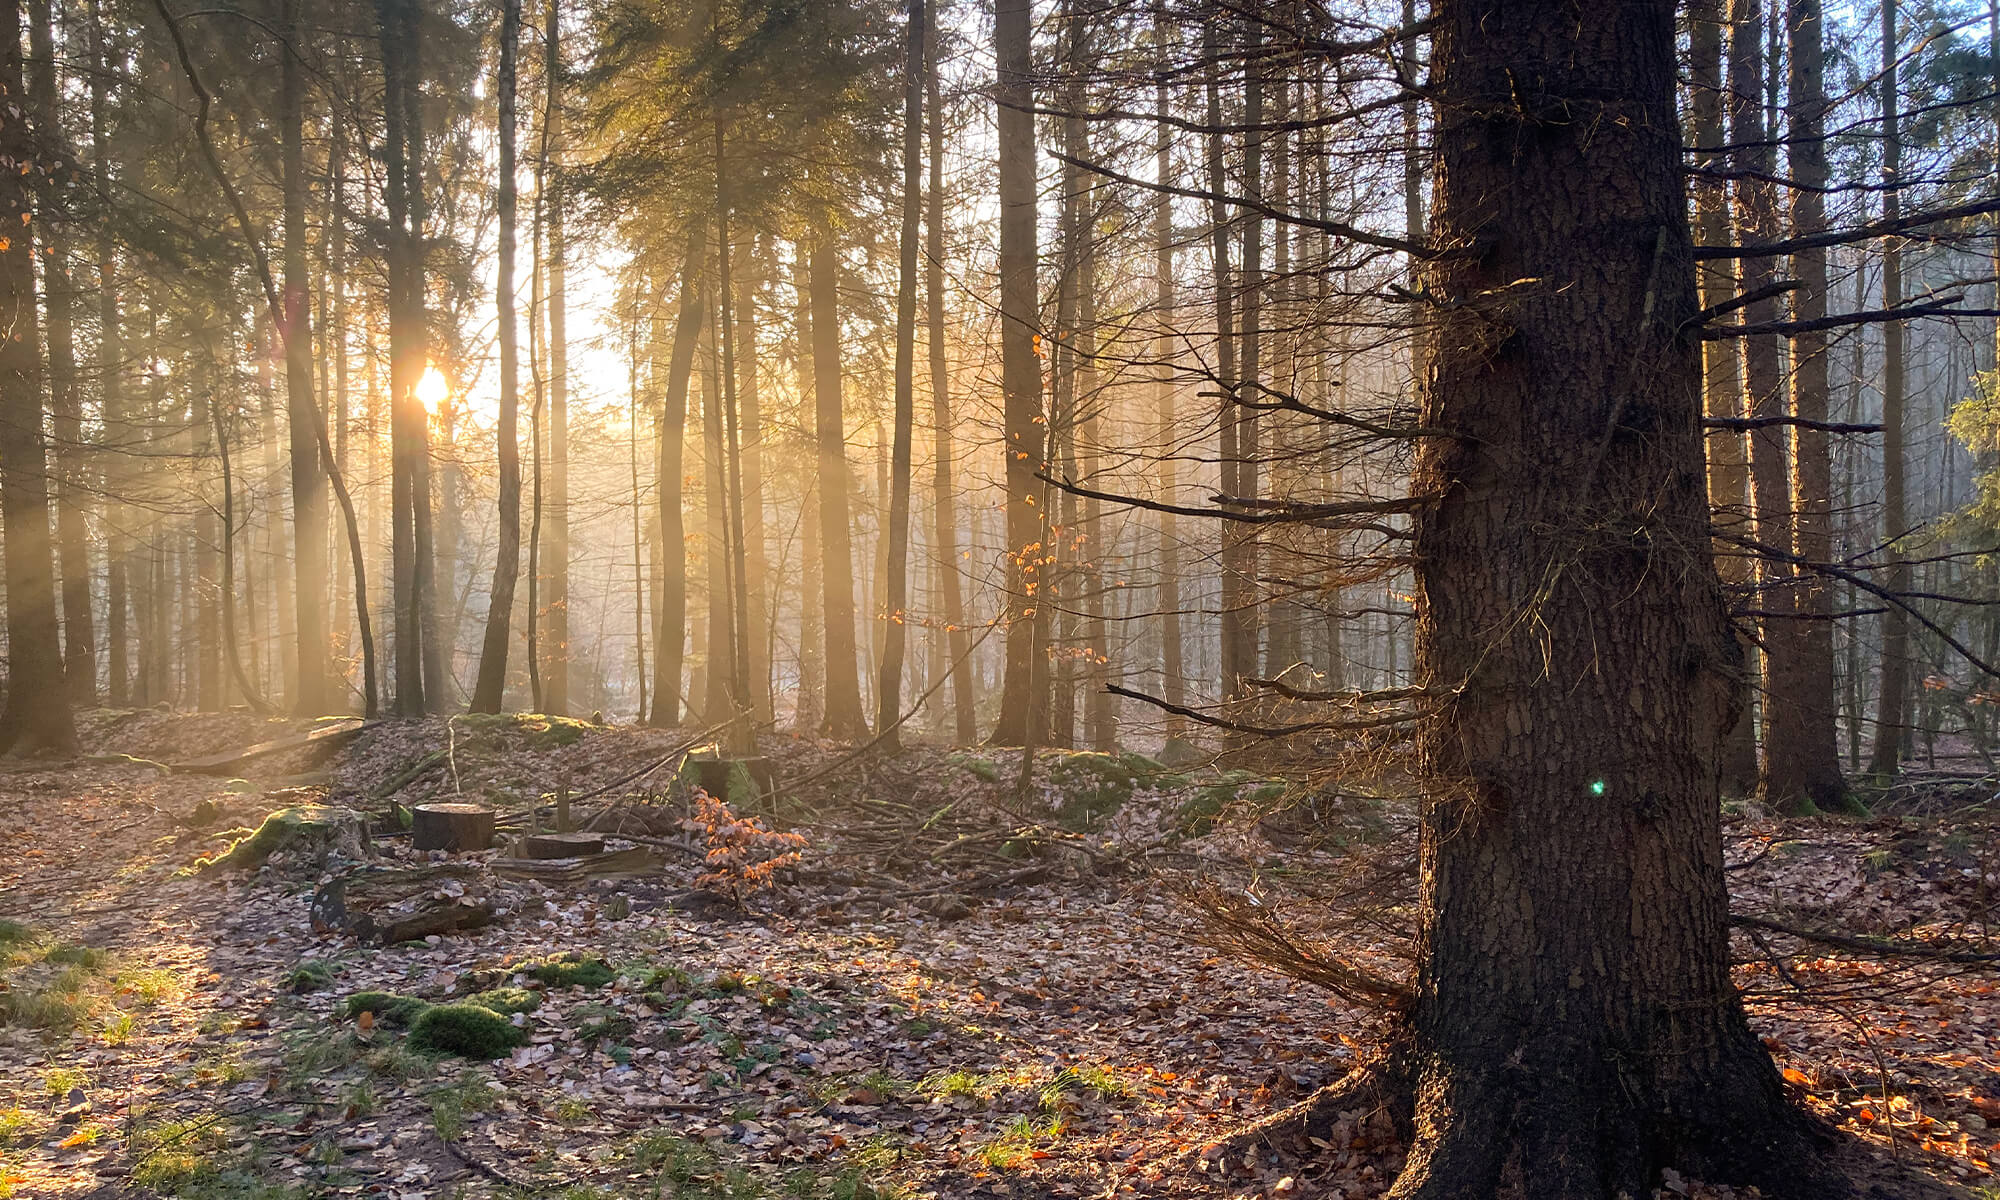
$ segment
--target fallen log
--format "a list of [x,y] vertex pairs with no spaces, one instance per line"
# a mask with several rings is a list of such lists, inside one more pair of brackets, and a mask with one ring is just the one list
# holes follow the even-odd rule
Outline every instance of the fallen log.
[[602,854],[605,850],[605,839],[602,835],[582,833],[545,833],[528,835],[522,839],[519,856],[526,859],[545,860],[576,858]]
[[239,775],[243,766],[255,760],[295,750],[311,749],[315,757],[332,752],[375,724],[360,718],[351,718],[339,722],[327,724],[306,733],[260,743],[243,750],[170,764],[168,768],[172,773],[213,775],[227,777]]
[[489,865],[496,874],[511,878],[532,879],[547,883],[576,883],[591,879],[635,876],[656,872],[661,864],[657,857],[644,848],[637,846],[606,853],[559,859],[501,858],[492,860]]
[[494,921],[495,905],[482,884],[480,868],[472,864],[446,863],[411,869],[361,869],[327,881],[316,890],[309,910],[314,931],[347,933],[362,941],[387,945],[486,926]]

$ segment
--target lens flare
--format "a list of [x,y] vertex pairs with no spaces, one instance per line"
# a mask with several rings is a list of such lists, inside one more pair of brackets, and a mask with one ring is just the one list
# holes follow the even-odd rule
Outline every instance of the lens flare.
[[435,365],[427,367],[416,386],[415,395],[431,415],[435,415],[443,405],[447,403],[451,396],[451,389],[448,381]]

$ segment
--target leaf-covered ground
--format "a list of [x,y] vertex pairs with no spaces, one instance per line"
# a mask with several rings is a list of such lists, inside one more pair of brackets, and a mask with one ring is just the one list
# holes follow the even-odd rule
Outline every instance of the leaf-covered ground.
[[[1238,818],[1281,789],[1249,776],[1085,756],[1041,761],[1026,809],[1013,801],[1018,757],[914,751],[893,762],[843,762],[839,748],[787,741],[769,749],[783,780],[803,781],[776,816],[809,837],[803,860],[742,910],[693,887],[704,837],[672,803],[675,735],[535,719],[387,725],[367,731],[329,764],[293,751],[260,758],[241,780],[164,773],[155,765],[224,752],[302,728],[247,716],[91,715],[95,762],[8,766],[0,776],[0,1069],[0,1195],[758,1197],[1190,1195],[1372,1198],[1393,1180],[1402,1153],[1386,1117],[1358,1112],[1308,1160],[1241,1152],[1227,1134],[1341,1076],[1379,1035],[1376,1017],[1202,946],[1166,879],[1199,876],[1308,886],[1356,869],[1351,852],[1390,845],[1405,825],[1392,804],[1347,798],[1312,821]],[[1854,1136],[1850,1158],[1884,1195],[1991,1195],[2000,1142],[2000,1005],[1988,966],[1934,960],[1897,968],[1762,930],[1740,942],[1753,1017],[1803,1101]],[[495,883],[499,921],[482,930],[385,948],[311,930],[312,888],[341,861],[285,850],[258,872],[183,873],[277,809],[319,799],[380,814],[429,799],[478,799],[515,812],[561,792],[658,851],[662,867],[639,877],[569,884]],[[1989,816],[1971,785],[1882,808],[1872,820],[1732,818],[1730,856],[1738,907],[1796,927],[1980,946],[2000,875]],[[518,1045],[485,1062],[419,1053],[374,991],[442,1005],[510,988]],[[405,837],[376,838],[382,864],[416,863]],[[1665,1194],[1729,1195],[1672,1175]]]

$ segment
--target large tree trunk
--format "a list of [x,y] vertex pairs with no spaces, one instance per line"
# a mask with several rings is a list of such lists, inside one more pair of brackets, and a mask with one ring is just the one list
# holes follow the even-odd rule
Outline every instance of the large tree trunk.
[[962,591],[953,464],[955,440],[953,431],[950,379],[946,353],[943,168],[945,115],[942,107],[937,30],[937,3],[925,7],[925,100],[928,110],[929,183],[927,200],[926,325],[934,439],[933,514],[933,551],[944,632],[942,646],[947,652],[932,674],[950,670],[954,740],[959,745],[972,745],[977,739],[973,673]]
[[1040,682],[1042,670],[1039,630],[1046,622],[1046,607],[1038,593],[1046,542],[1039,476],[1044,470],[1040,360],[1037,353],[1040,303],[1037,285],[1036,179],[1031,48],[1032,17],[1030,0],[996,0],[994,25],[1000,221],[1000,300],[1006,507],[1006,657],[999,712],[988,741],[997,745],[1020,745],[1041,734],[1048,713]]
[[[0,751],[75,753],[78,744],[65,683],[57,612],[41,390],[33,237],[8,238],[0,252],[0,382],[0,526],[4,531],[8,671],[4,709],[0,709]],[[20,0],[0,0],[0,102],[0,151],[21,164],[39,160],[23,100]],[[22,171],[0,172],[0,227],[19,231],[33,224],[33,200]]]
[[823,560],[823,621],[825,656],[825,703],[822,731],[836,739],[860,739],[868,734],[860,693],[857,654],[853,566],[849,519],[850,471],[846,452],[838,294],[838,251],[832,231],[824,225],[814,231],[809,256],[809,286],[813,345],[814,395],[819,495],[819,530]]
[[392,512],[392,565],[395,644],[395,712],[406,717],[426,713],[427,620],[424,597],[429,573],[421,560],[428,555],[428,480],[424,407],[414,392],[424,367],[426,349],[423,310],[420,200],[422,175],[411,168],[421,162],[421,130],[416,124],[417,23],[409,0],[377,0],[385,85],[385,198],[389,219],[388,240]]
[[1735,716],[1736,654],[1711,557],[1703,477],[1698,342],[1686,332],[1698,312],[1675,109],[1675,15],[1672,0],[1613,0],[1584,21],[1560,7],[1438,0],[1430,82],[1437,107],[1435,245],[1480,248],[1431,260],[1424,282],[1438,301],[1433,358],[1419,391],[1422,425],[1449,433],[1420,443],[1413,487],[1435,502],[1414,521],[1418,681],[1440,699],[1418,732],[1422,833],[1421,961],[1408,1025],[1417,1096],[1416,1143],[1393,1197],[1490,1199],[1511,1162],[1529,1195],[1557,1200],[1648,1194],[1662,1166],[1787,1196],[1839,1194],[1812,1162],[1805,1118],[1788,1106],[1775,1068],[1747,1024],[1732,984],[1713,747]]
[[[1794,571],[1791,609],[1799,619],[1779,634],[1789,642],[1791,689],[1772,696],[1765,759],[1766,798],[1783,806],[1841,807],[1848,802],[1837,749],[1837,694],[1833,642],[1833,595],[1828,581],[1809,570]],[[1820,0],[1787,0],[1785,24],[1788,35],[1788,163],[1797,187],[1791,192],[1791,237],[1811,236],[1826,229],[1824,188],[1829,176],[1825,142],[1824,20]],[[1796,524],[1790,549],[1807,562],[1827,562],[1832,555],[1832,472],[1829,434],[1802,426],[1796,430],[1792,490]],[[1829,420],[1829,344],[1824,332],[1808,331],[1791,339],[1792,414],[1802,421]],[[1791,256],[1792,276],[1800,285],[1792,300],[1792,319],[1806,324],[1826,316],[1828,304],[1827,251],[1814,247]]]
[[300,19],[301,0],[284,0],[283,15],[286,38],[281,53],[281,122],[283,178],[283,292],[285,328],[281,332],[286,358],[295,581],[295,645],[289,650],[296,655],[294,709],[299,716],[319,716],[327,709],[327,534],[326,465],[322,463],[315,433],[318,422],[312,375],[311,299],[307,273],[305,207],[307,188],[304,160],[303,32]]
[[[1911,573],[1900,544],[1907,532],[1904,447],[1905,396],[1904,329],[1900,321],[1888,321],[1882,325],[1883,349],[1882,390],[1883,458],[1881,538],[1887,546],[1888,568],[1882,583],[1895,594],[1907,593],[1911,587]],[[1897,772],[1907,731],[1911,652],[1908,614],[1893,603],[1882,619],[1882,641],[1875,738],[1867,771],[1884,778]],[[1881,19],[1883,198],[1885,223],[1900,218],[1901,157],[1898,84],[1897,0],[1883,0]],[[1893,234],[1884,239],[1882,259],[1882,308],[1893,309],[1902,303],[1901,240]]]
[[518,342],[515,307],[515,267],[517,212],[516,161],[516,112],[518,47],[522,18],[522,0],[503,0],[498,76],[499,148],[497,211],[499,244],[496,302],[500,356],[500,408],[497,431],[499,540],[479,665],[470,707],[472,712],[498,714],[503,704],[515,592],[520,569],[521,529],[521,476],[518,429]]
[[665,396],[659,422],[656,484],[662,561],[655,646],[652,725],[662,727],[677,725],[680,720],[687,620],[687,556],[682,486],[689,384],[706,305],[701,272],[706,255],[705,231],[698,226],[689,236],[680,283],[679,309],[667,371]]
[[[86,504],[89,490],[73,326],[76,291],[72,280],[70,240],[58,219],[37,223],[43,250],[44,306],[47,319],[49,403],[55,440],[57,553],[60,570],[65,675],[73,702],[87,706],[95,703],[97,673]],[[42,141],[48,151],[68,157],[70,147],[60,121],[53,31],[48,0],[34,0],[30,8],[32,61],[30,88]],[[53,214],[56,172],[40,173],[44,206]]]
[[548,192],[545,215],[547,235],[547,314],[549,337],[549,442],[548,479],[541,564],[544,575],[541,600],[547,621],[542,640],[542,710],[563,715],[569,710],[569,664],[572,654],[569,614],[569,517],[566,307],[566,254],[562,163],[563,119],[559,86],[562,63],[559,30],[559,2],[549,0],[545,38],[546,99],[543,152],[547,160]]
[[881,609],[886,620],[877,693],[877,721],[884,753],[895,753],[900,745],[898,732],[907,635],[908,578],[914,409],[914,350],[918,257],[922,196],[923,83],[925,0],[908,0],[904,92],[903,166],[894,362],[894,420],[886,542],[885,596]]

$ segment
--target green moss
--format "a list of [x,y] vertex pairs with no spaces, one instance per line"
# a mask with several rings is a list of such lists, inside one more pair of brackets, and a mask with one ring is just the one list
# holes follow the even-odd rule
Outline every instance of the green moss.
[[1001,771],[997,764],[989,760],[962,751],[949,754],[946,758],[946,762],[988,783],[998,783],[1001,778]]
[[257,869],[273,854],[299,844],[329,844],[344,831],[360,827],[361,815],[349,809],[319,805],[300,805],[270,813],[253,833],[237,841],[219,855],[195,863],[196,874],[226,869]]
[[471,1004],[450,1004],[428,1008],[412,1024],[409,1039],[410,1048],[422,1053],[455,1055],[477,1059],[488,1059],[500,1056],[525,1042],[525,1033],[503,1016],[487,1008]]
[[601,957],[573,952],[567,952],[550,958],[527,969],[526,974],[550,988],[574,988],[593,990],[609,985],[616,975]]
[[466,714],[455,718],[455,724],[462,733],[470,734],[474,744],[495,749],[512,741],[524,743],[528,748],[543,751],[576,744],[594,726],[588,721],[546,714],[521,713],[517,714]]
[[467,997],[463,1003],[475,1005],[503,1015],[534,1012],[540,1005],[542,997],[528,989],[516,987],[502,987],[481,992]]
[[323,990],[332,984],[334,973],[333,965],[320,960],[305,960],[296,965],[284,978],[285,986],[296,995]]
[[346,1015],[351,1018],[358,1017],[363,1012],[373,1012],[376,1021],[391,1026],[411,1026],[433,1006],[422,999],[380,991],[363,991],[350,995],[345,1004]]

